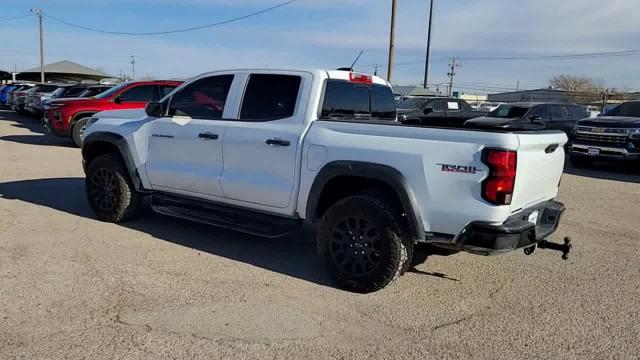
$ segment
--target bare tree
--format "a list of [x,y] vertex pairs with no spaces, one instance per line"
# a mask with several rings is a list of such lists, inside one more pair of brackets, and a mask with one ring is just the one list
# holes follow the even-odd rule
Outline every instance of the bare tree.
[[564,75],[554,76],[549,82],[550,86],[554,88],[571,91],[598,92],[603,87],[595,80],[591,78],[578,76],[568,75]]

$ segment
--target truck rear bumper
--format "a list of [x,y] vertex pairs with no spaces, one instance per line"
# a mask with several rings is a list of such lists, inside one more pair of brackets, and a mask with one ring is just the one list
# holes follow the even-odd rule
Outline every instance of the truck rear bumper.
[[[561,203],[556,201],[548,201],[522,211],[510,217],[502,224],[489,224],[482,222],[474,222],[469,224],[457,238],[454,245],[458,250],[481,255],[494,255],[530,247],[544,240],[556,231],[561,217],[565,210],[565,206]],[[536,223],[530,222],[536,216]]]

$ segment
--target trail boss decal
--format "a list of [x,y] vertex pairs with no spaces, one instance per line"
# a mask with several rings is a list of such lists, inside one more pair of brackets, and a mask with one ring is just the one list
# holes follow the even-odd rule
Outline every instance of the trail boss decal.
[[446,172],[458,173],[469,174],[475,174],[482,171],[478,169],[474,166],[464,166],[460,165],[442,164],[438,164],[436,165],[441,166],[441,171]]

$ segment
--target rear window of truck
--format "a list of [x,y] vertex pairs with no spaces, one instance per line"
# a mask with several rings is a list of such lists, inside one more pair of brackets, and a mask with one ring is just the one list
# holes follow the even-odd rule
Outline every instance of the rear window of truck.
[[396,111],[394,98],[392,90],[387,86],[373,84],[373,85],[354,83],[346,81],[336,80],[329,80],[326,85],[324,99],[320,117],[323,119],[350,119],[373,120],[383,120],[396,121]]

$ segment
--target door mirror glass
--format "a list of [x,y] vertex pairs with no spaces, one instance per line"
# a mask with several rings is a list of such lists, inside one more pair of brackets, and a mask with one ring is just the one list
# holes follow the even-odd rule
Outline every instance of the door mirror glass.
[[543,117],[539,115],[531,115],[530,120],[533,122],[542,121],[543,119]]
[[115,98],[114,101],[116,104],[120,104],[125,101],[125,98],[123,96],[119,96]]
[[427,115],[433,112],[434,111],[433,107],[425,107],[423,111],[424,115]]
[[150,117],[154,117],[158,118],[163,116],[164,111],[163,103],[157,102],[151,102],[149,103],[148,103],[145,109],[145,113]]

